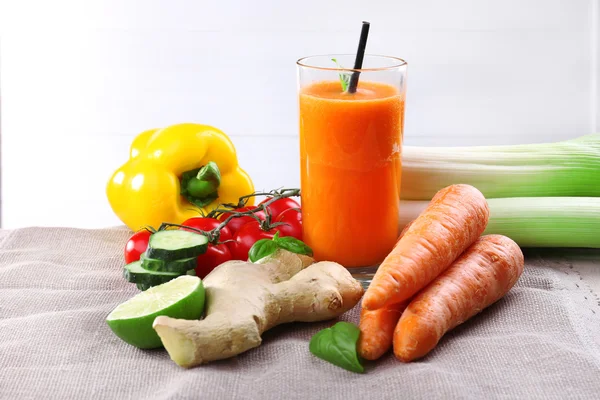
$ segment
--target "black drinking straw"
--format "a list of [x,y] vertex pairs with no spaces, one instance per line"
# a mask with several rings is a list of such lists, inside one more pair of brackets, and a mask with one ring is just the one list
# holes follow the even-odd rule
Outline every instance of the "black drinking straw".
[[[356,70],[358,70],[362,68],[366,45],[370,24],[369,22],[363,21],[359,43],[355,61],[354,68]],[[354,71],[351,76],[351,77],[348,89],[348,93],[356,93],[360,72],[358,71]]]

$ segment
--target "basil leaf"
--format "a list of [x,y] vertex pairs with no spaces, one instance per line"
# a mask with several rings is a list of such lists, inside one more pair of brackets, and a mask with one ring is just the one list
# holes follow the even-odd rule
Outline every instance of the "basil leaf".
[[281,248],[297,254],[301,254],[310,256],[314,255],[312,249],[303,242],[295,238],[290,236],[284,237],[277,237],[273,238],[274,242]]
[[361,364],[356,348],[360,333],[359,329],[356,325],[346,322],[338,322],[332,327],[324,329],[318,332],[312,337],[309,345],[309,349],[312,354],[322,359],[340,367],[353,372],[364,373],[364,368]]
[[248,255],[251,262],[255,262],[275,252],[279,248],[276,242],[269,239],[261,239],[256,241],[253,245],[249,251]]

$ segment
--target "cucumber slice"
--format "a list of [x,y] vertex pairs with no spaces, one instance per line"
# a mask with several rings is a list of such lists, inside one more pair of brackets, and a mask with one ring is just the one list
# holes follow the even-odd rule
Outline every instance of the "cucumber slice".
[[157,259],[165,261],[172,261],[197,257],[205,252],[208,244],[208,240],[206,236],[198,233],[182,230],[166,230],[154,233],[150,238],[148,247],[146,254],[148,258]]
[[182,274],[186,273],[187,271],[195,268],[197,264],[197,257],[171,261],[165,261],[158,259],[151,258],[147,257],[146,253],[142,253],[140,257],[141,264],[143,268],[149,271],[174,272]]
[[141,283],[137,283],[136,286],[140,291],[144,291],[150,288],[152,286],[145,284]]
[[148,271],[141,266],[141,261],[135,261],[125,266],[124,269],[123,274],[126,280],[133,283],[151,286],[155,286],[169,281],[183,274],[170,272]]

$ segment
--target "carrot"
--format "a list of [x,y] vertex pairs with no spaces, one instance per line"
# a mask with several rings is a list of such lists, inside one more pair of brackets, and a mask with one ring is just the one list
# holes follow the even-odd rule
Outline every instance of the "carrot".
[[[360,333],[358,344],[358,351],[360,356],[367,360],[376,360],[392,348],[393,334],[398,321],[402,313],[408,304],[408,301],[403,302],[383,307],[376,310],[367,310],[363,308],[361,312],[359,325]],[[410,221],[404,228],[398,238],[398,242],[406,232],[412,223]]]
[[471,246],[443,273],[417,295],[410,303],[402,315],[394,331],[393,346],[395,356],[404,363],[423,357],[433,349],[445,333],[472,317],[504,296],[513,286],[523,272],[524,258],[520,248],[513,240],[501,235],[487,235],[482,237]]
[[374,310],[387,305],[401,302],[410,298],[451,265],[454,260],[484,232],[489,218],[489,208],[483,195],[474,186],[458,184],[441,189],[434,197],[428,206],[412,223],[405,233],[379,267],[370,285],[363,298],[362,307],[368,310]]
[[360,333],[358,344],[358,351],[360,356],[367,360],[376,360],[392,348],[394,330],[404,310],[408,304],[408,300],[401,303],[385,306],[376,310],[370,310],[362,309],[361,311],[359,327]]

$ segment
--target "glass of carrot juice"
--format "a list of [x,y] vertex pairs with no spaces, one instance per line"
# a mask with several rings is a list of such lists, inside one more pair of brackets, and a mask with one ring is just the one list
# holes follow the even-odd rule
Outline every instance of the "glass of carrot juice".
[[[304,241],[312,248],[317,261],[335,261],[350,269],[354,274],[373,273],[396,243],[399,235],[399,210],[401,175],[401,157],[403,133],[407,64],[404,60],[387,56],[365,55],[362,69],[352,70],[355,54],[304,57],[297,61],[298,77],[301,179],[301,199]],[[352,79],[359,80],[352,89]]]

